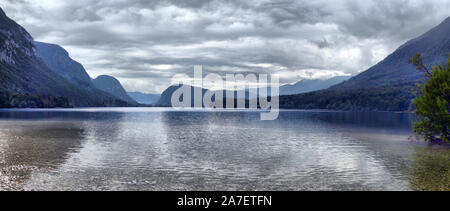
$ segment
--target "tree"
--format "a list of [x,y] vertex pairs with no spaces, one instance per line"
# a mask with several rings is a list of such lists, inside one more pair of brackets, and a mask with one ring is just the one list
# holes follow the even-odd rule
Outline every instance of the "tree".
[[450,54],[449,56],[447,65],[441,65],[432,67],[430,71],[424,63],[420,54],[417,54],[409,60],[418,70],[424,71],[426,80],[423,85],[418,84],[419,91],[416,95],[416,99],[412,100],[416,108],[415,113],[420,120],[414,123],[413,128],[415,134],[424,137],[426,141],[435,142],[442,142],[450,143],[450,134],[449,130],[450,124],[450,65]]

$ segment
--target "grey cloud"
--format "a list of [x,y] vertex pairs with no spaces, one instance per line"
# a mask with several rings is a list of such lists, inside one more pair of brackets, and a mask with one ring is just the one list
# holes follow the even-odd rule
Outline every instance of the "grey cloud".
[[[365,1],[349,0],[340,1],[272,0],[225,1],[219,0],[159,0],[95,1],[91,0],[57,1],[52,5],[35,0],[5,0],[2,6],[8,15],[25,27],[37,40],[59,44],[67,49],[74,58],[83,63],[91,75],[110,74],[124,81],[124,85],[132,91],[159,92],[169,85],[171,76],[180,73],[191,75],[194,65],[204,65],[206,73],[211,72],[223,74],[241,72],[275,73],[280,72],[293,74],[282,81],[288,84],[298,79],[313,76],[315,72],[331,72],[355,74],[373,65],[405,41],[421,34],[447,17],[450,9],[450,2],[434,0]],[[171,69],[159,69],[154,65],[173,65]]]
[[435,1],[417,1],[401,0],[397,1],[381,0],[372,3],[369,8],[365,8],[364,4],[359,1],[347,1],[346,6],[349,12],[348,17],[337,21],[341,30],[356,36],[364,38],[371,38],[386,37],[400,40],[409,39],[413,36],[417,36],[424,32],[444,19],[449,14],[441,11],[448,11],[450,3],[443,1],[439,2]]

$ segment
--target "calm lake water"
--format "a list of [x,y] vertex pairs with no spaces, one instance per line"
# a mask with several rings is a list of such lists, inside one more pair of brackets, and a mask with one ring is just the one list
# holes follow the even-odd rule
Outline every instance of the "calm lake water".
[[180,111],[158,108],[108,108],[104,109],[4,110],[0,110],[0,190],[403,190],[435,188],[448,189],[450,159],[448,148],[429,145],[423,142],[410,140],[411,132],[410,114],[358,112],[294,111],[282,111],[277,121],[260,121],[259,111]]

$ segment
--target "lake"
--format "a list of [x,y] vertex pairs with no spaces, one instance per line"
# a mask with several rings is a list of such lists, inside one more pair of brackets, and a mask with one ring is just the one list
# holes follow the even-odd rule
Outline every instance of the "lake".
[[0,110],[0,190],[394,190],[449,189],[449,148],[436,146],[411,139],[411,114],[379,112],[346,112],[282,110],[278,119],[274,121],[260,121],[260,111],[175,110],[168,108],[87,108],[83,109],[12,109]]

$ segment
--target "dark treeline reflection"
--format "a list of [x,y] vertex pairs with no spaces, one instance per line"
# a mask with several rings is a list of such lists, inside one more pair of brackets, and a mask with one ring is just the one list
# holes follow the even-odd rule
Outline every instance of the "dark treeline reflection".
[[280,114],[280,120],[287,121],[294,121],[308,119],[306,120],[317,122],[321,122],[326,124],[330,124],[360,128],[383,129],[391,129],[407,131],[411,131],[411,126],[413,119],[413,115],[406,113],[377,112],[344,112],[322,111],[324,112],[316,111],[317,112],[311,111],[300,112],[290,111],[285,111]]
[[9,110],[0,110],[0,120],[4,119],[5,120],[59,120],[91,120],[104,121],[117,120],[123,117],[126,114],[123,112],[87,112],[79,111],[61,110],[41,110],[35,111],[31,109],[27,110]]
[[[344,112],[322,111],[301,111],[303,112],[285,110],[280,112],[279,118],[270,124],[279,121],[290,121],[295,122],[307,120],[310,121],[321,121],[328,124],[345,125],[363,127],[377,128],[381,129],[386,128],[392,128],[406,130],[410,130],[414,119],[414,115],[407,113],[377,112]],[[43,110],[35,111],[31,109],[27,110],[19,110],[14,109],[10,110],[0,110],[0,119],[44,120],[53,119],[88,120],[107,121],[121,119],[125,115],[137,115],[134,113],[119,111],[110,112],[106,111],[93,112],[79,111],[72,111],[64,109],[48,110],[50,111]],[[195,116],[190,115],[191,112],[172,111],[163,113],[173,113],[172,117],[179,118],[187,116],[195,121],[189,121],[192,122],[214,121],[213,117],[230,123],[241,122],[250,122],[262,125],[268,122],[263,122],[259,121],[260,113],[256,111],[249,112],[244,111],[236,112],[196,112]],[[173,121],[168,120],[172,124]]]
[[36,122],[9,122],[8,127],[2,124],[0,131],[0,189],[7,189],[18,190],[22,189],[21,184],[30,178],[32,171],[38,169],[43,168],[51,170],[58,167],[65,162],[68,157],[69,153],[78,151],[82,146],[85,135],[85,128],[77,124],[69,122],[56,122],[41,124],[36,124]]

